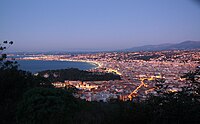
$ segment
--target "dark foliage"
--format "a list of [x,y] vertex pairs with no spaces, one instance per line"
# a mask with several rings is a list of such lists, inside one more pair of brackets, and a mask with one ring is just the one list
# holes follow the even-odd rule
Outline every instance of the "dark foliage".
[[159,55],[148,55],[150,56],[144,55],[146,56],[139,56],[135,57],[136,60],[140,60],[149,61],[150,59],[159,58],[161,56]]
[[2,60],[0,67],[0,100],[0,112],[3,113],[0,117],[0,123],[3,124],[7,124],[5,123],[11,124],[15,122],[15,115],[17,103],[21,100],[23,93],[32,88],[37,87],[51,87],[51,86],[48,81],[44,78],[33,76],[31,73],[20,70],[17,69],[17,64],[13,62],[7,61],[3,62]]
[[2,41],[4,42],[0,43],[0,62],[4,60],[4,58],[5,60],[7,56],[5,56],[7,55],[2,52],[4,51],[10,47],[13,43],[13,41]]
[[188,93],[194,97],[196,98],[194,99],[199,99],[200,101],[200,66],[198,66],[195,71],[192,71],[187,73],[183,76],[181,77],[186,78],[187,82],[190,86],[191,87],[186,87],[185,86],[184,91]]
[[48,74],[48,79],[53,82],[58,81],[62,81],[62,82],[66,80],[72,80],[89,81],[97,81],[114,80],[119,80],[121,79],[120,76],[112,73],[93,72],[90,72],[77,69],[73,68],[68,69],[52,70],[43,71],[39,73],[40,76],[44,76],[44,75]]
[[29,90],[29,91],[25,93],[23,99],[18,106],[17,117],[17,122],[20,124],[60,124],[67,123],[71,119],[73,118],[73,114],[79,109],[78,102],[72,95],[72,94],[66,91],[60,89],[46,88],[37,88],[35,89]]

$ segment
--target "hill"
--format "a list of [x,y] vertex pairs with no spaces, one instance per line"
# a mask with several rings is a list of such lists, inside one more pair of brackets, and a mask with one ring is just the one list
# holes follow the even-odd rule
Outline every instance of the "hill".
[[196,49],[200,48],[200,41],[185,41],[180,43],[174,44],[168,44],[152,45],[148,45],[137,47],[130,48],[125,50],[126,51],[154,51],[169,50],[183,50]]
[[65,80],[78,81],[102,81],[115,80],[119,80],[121,79],[119,75],[111,73],[96,72],[92,72],[80,70],[75,68],[70,68],[68,69],[51,70],[48,70],[39,72],[39,74],[41,77],[45,77],[51,82],[55,82],[59,81],[64,82]]

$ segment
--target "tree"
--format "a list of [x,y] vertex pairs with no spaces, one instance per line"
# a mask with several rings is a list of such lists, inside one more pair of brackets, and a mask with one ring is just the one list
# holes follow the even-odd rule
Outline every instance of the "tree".
[[18,66],[17,67],[17,62],[7,61],[5,61],[7,57],[7,56],[8,55],[3,52],[10,47],[13,43],[13,41],[8,41],[10,42],[6,41],[2,41],[4,42],[0,43],[0,67],[1,71],[7,68],[13,68],[11,69],[15,68],[15,70]]
[[65,90],[48,88],[36,88],[30,90],[25,93],[22,102],[19,103],[17,114],[17,122],[20,124],[61,124],[68,123],[73,116],[73,115],[79,108],[77,100],[73,97],[73,95]]
[[4,60],[7,56],[7,55],[3,53],[4,51],[10,47],[13,43],[13,41],[8,41],[10,42],[6,41],[2,41],[4,42],[0,43],[0,61]]
[[183,90],[186,92],[192,97],[197,100],[200,100],[200,66],[198,66],[195,71],[191,71],[187,73],[183,76],[182,76],[184,79],[185,77],[188,85],[188,87],[184,87]]
[[160,95],[161,95],[165,93],[168,86],[169,85],[165,85],[165,79],[163,78],[158,78],[154,81],[156,81],[155,86],[156,87],[155,90],[159,96]]
[[25,92],[30,89],[35,87],[50,86],[48,81],[46,79],[39,77],[33,76],[31,73],[24,71],[18,69],[18,65],[17,62],[9,61],[6,60],[6,54],[2,53],[14,43],[11,40],[10,42],[4,41],[0,46],[0,92],[0,112],[3,113],[0,117],[0,123],[3,124],[10,124],[15,123],[15,118],[16,108],[19,101],[21,100],[24,93]]

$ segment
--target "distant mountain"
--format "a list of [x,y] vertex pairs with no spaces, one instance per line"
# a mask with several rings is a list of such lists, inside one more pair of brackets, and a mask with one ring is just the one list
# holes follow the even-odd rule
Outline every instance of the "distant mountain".
[[185,41],[180,43],[174,44],[168,44],[152,45],[147,45],[138,47],[134,47],[129,49],[124,50],[127,51],[154,51],[169,50],[185,50],[192,49],[196,49],[200,48],[200,41]]

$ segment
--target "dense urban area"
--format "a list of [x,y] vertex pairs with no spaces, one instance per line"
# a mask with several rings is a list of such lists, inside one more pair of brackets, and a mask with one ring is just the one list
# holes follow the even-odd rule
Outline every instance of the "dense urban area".
[[[26,57],[22,57],[19,59],[28,60],[45,60],[68,61],[73,61],[88,62],[96,65],[96,68],[87,71],[92,72],[106,72],[113,73],[120,76],[121,80],[88,81],[76,80],[66,80],[61,82],[57,81],[52,83],[55,87],[59,88],[63,88],[70,85],[75,87],[80,90],[74,95],[79,98],[84,99],[88,101],[102,101],[106,102],[115,99],[119,99],[125,101],[130,100],[132,101],[137,100],[144,100],[150,95],[158,95],[158,91],[165,88],[165,92],[176,92],[181,91],[183,87],[189,86],[191,84],[186,83],[186,78],[183,77],[183,75],[198,68],[200,63],[200,50],[169,50],[171,51],[148,52],[109,52],[81,54],[48,55],[43,54],[33,55],[26,55]],[[47,78],[49,76],[47,73],[42,75]]]

